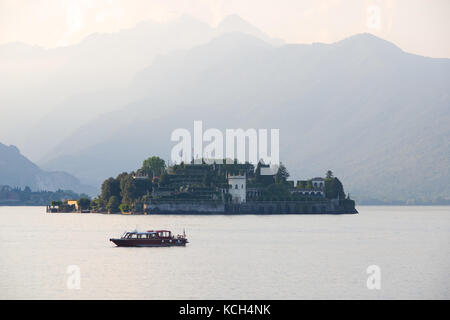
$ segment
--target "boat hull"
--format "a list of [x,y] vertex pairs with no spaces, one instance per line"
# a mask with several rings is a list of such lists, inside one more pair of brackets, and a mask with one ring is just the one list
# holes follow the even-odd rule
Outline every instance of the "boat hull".
[[184,246],[188,243],[187,239],[182,238],[180,239],[115,239],[113,238],[109,240],[119,247],[163,247],[180,246]]

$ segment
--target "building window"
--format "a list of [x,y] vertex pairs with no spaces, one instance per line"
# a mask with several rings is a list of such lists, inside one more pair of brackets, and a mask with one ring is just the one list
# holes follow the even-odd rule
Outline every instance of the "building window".
[[238,185],[236,183],[235,188],[236,189],[238,189]]

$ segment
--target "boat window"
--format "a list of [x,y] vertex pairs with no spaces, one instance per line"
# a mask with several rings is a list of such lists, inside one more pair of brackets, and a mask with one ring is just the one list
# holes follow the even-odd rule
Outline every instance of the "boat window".
[[137,234],[135,233],[131,233],[133,234],[130,234],[129,238],[137,239],[135,238],[137,238]]

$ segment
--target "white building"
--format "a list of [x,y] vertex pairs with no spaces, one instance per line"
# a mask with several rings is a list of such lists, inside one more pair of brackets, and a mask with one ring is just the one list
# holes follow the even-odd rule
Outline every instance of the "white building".
[[322,189],[323,191],[325,184],[325,179],[321,177],[317,177],[312,179],[311,178],[312,187],[315,189]]
[[230,186],[229,193],[231,194],[233,203],[242,203],[246,202],[246,176],[245,174],[243,175],[233,176],[229,175],[228,178],[228,183]]

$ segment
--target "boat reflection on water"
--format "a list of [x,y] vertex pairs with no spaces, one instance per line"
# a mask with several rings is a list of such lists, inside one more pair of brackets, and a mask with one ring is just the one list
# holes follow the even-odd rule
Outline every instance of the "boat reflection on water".
[[136,230],[131,232],[126,232],[119,238],[111,238],[110,240],[115,244],[120,247],[161,247],[180,246],[184,246],[189,242],[184,231],[182,235],[173,236],[170,230],[150,230],[142,232]]

